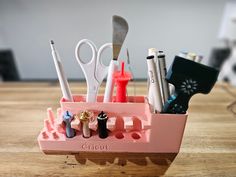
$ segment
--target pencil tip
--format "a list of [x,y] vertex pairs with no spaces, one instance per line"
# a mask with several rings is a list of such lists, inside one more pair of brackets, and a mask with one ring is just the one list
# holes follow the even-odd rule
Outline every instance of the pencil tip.
[[54,44],[54,41],[52,40],[49,42],[52,44]]

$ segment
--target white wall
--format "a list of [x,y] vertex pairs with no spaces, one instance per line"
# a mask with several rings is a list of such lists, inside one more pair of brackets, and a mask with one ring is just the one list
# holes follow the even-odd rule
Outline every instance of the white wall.
[[[148,48],[155,47],[166,52],[169,66],[174,56],[181,50],[185,50],[203,54],[208,56],[212,47],[218,44],[217,37],[223,11],[226,0],[122,0],[72,0],[68,1],[64,0],[0,0],[0,39],[4,39],[4,45],[13,49],[22,79],[44,79],[57,78],[50,51],[49,40],[54,39],[63,61],[66,72],[69,78],[75,79],[80,78],[84,78],[82,71],[76,61],[74,54],[74,49],[77,42],[83,38],[87,38],[93,41],[99,46],[106,42],[111,42],[112,34],[111,17],[115,14],[120,15],[126,18],[129,24],[130,28],[125,44],[129,49],[130,57],[136,78],[146,78],[146,65],[145,60]],[[106,60],[110,59],[111,52],[107,51],[105,54]],[[126,59],[124,49],[120,58]],[[82,56],[91,56],[88,50]]]

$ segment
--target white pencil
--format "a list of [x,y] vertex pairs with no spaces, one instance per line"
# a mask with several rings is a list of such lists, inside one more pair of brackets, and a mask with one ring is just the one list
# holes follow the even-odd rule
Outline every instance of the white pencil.
[[159,112],[159,113],[161,112],[163,107],[162,102],[160,87],[157,74],[156,65],[154,61],[154,56],[152,55],[153,56],[148,56],[147,59],[148,73],[150,85],[151,90],[153,98],[154,103],[154,107],[155,111]]
[[73,98],[71,93],[67,79],[64,73],[64,71],[59,55],[56,49],[55,48],[53,39],[52,41],[51,39],[50,44],[53,58],[57,73],[61,89],[63,96],[63,98],[67,100],[68,101],[69,101],[73,102]]

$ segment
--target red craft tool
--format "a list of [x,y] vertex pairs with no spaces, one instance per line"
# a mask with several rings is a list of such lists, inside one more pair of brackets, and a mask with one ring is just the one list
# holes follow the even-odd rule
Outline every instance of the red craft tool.
[[124,69],[124,61],[122,61],[121,66],[121,71],[115,72],[113,76],[115,81],[117,90],[116,91],[116,100],[114,101],[119,102],[127,102],[127,100],[126,95],[127,97],[126,91],[126,87],[128,83],[129,79],[130,81],[132,77],[130,72],[125,72]]

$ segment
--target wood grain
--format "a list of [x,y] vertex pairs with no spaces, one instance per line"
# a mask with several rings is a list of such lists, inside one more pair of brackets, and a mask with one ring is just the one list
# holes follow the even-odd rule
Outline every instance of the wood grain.
[[[228,85],[222,84],[217,84],[209,95],[197,95],[193,97],[188,111],[189,115],[180,152],[179,154],[144,154],[131,153],[127,154],[117,153],[84,153],[69,155],[46,155],[40,152],[37,142],[37,136],[43,126],[43,120],[46,115],[46,108],[51,107],[55,110],[59,105],[58,101],[61,95],[60,89],[58,83],[4,83],[0,85],[0,153],[0,176],[101,176],[186,176],[236,176],[236,117],[235,113],[236,89]],[[80,94],[86,93],[86,83],[70,83],[73,93]],[[136,85],[136,95],[142,95],[146,94],[146,83],[138,82]],[[134,89],[131,84],[128,90],[128,95],[134,95]],[[100,90],[102,94],[104,90],[104,85]]]

